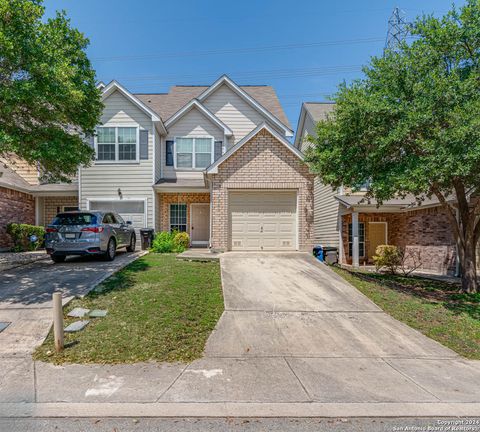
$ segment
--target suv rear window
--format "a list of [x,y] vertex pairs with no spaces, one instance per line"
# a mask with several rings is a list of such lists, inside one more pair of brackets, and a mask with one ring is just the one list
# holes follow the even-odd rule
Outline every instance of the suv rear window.
[[76,213],[72,214],[68,213],[58,214],[53,221],[52,225],[95,225],[97,222],[97,217],[90,213]]

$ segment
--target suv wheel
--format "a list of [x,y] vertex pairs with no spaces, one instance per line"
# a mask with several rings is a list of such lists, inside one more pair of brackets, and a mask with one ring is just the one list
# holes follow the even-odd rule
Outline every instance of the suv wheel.
[[129,246],[126,247],[127,252],[133,252],[135,251],[136,237],[134,233],[133,232],[130,238],[130,242]]
[[51,255],[51,258],[54,263],[61,263],[65,261],[66,257],[65,255]]
[[112,238],[108,241],[107,250],[104,256],[105,260],[109,261],[113,261],[115,257],[116,251],[116,244],[114,239]]

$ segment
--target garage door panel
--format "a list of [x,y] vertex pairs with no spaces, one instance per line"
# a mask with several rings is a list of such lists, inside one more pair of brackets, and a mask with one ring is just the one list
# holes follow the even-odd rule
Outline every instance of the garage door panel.
[[267,192],[253,191],[251,192],[232,192],[229,197],[231,232],[231,244],[232,250],[294,250],[296,246],[296,192]]

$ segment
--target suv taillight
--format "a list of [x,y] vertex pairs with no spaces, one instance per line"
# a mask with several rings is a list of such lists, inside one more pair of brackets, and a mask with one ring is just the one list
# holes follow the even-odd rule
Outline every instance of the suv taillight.
[[104,228],[105,227],[85,227],[87,228],[82,228],[81,231],[86,232],[100,233],[103,232]]
[[47,233],[52,233],[57,232],[59,231],[55,228],[47,227],[46,230]]

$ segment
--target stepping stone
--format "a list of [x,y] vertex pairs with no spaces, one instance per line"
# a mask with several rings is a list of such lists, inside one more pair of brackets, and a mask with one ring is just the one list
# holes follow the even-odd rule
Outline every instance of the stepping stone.
[[94,309],[96,310],[92,310],[89,314],[89,316],[93,318],[104,317],[107,315],[107,310],[102,310]]
[[1,332],[7,328],[11,323],[9,322],[0,322],[0,332]]
[[80,318],[83,317],[91,311],[89,309],[79,308],[75,308],[67,314],[67,316],[72,317],[76,317]]
[[77,332],[82,330],[88,325],[89,321],[88,320],[84,320],[82,321],[76,321],[71,324],[64,329],[65,332],[70,333]]

